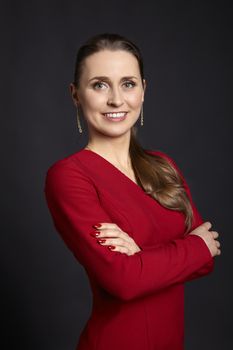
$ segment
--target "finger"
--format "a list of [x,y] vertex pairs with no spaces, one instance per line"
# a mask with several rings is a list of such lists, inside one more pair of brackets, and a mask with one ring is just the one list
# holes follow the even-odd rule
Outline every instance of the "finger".
[[205,222],[201,225],[205,226],[205,227],[208,231],[212,226],[212,224],[208,221],[206,222]]
[[129,251],[131,247],[130,243],[121,239],[116,238],[114,239],[110,238],[112,239],[106,238],[108,239],[103,238],[105,239],[97,239],[97,242],[102,245],[105,246],[111,245],[121,247],[127,248]]
[[219,241],[216,241],[216,246],[219,248],[221,245]]
[[219,233],[216,231],[210,231],[215,239],[216,238],[219,236]]
[[110,237],[115,238],[120,238],[130,243],[132,243],[133,239],[126,233],[125,232],[118,229],[110,229],[112,230],[106,229],[102,229],[104,230],[98,231],[99,233],[98,235],[94,234],[91,234],[92,236],[100,238],[106,238]]
[[132,255],[136,254],[135,253],[128,249],[124,247],[119,247],[121,246],[117,247],[113,250],[111,249],[109,250],[115,251],[117,248],[117,251],[123,254],[125,254],[129,256]]
[[127,248],[119,246],[115,246],[114,246],[111,245],[106,247],[110,247],[115,247],[111,249],[109,248],[110,252],[111,251],[117,252],[115,251],[122,253],[124,253],[128,255],[129,253]]
[[101,244],[102,245],[113,245],[124,246],[124,244],[123,240],[116,238],[97,238],[97,242]]
[[115,228],[121,229],[114,223],[99,223],[94,225],[93,224],[93,228],[102,230],[103,229],[117,229]]
[[99,229],[94,231],[90,233],[91,236],[100,238],[109,237],[117,237],[119,236],[121,231],[120,231],[117,229],[111,229],[111,230],[104,228],[106,229],[99,230]]

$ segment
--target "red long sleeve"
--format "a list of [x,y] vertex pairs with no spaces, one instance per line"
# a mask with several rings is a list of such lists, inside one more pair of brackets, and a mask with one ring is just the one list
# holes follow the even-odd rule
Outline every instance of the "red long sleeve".
[[[190,189],[184,176],[181,170],[173,159],[167,155],[167,154],[160,151],[156,151],[157,154],[165,158],[175,167],[182,179],[183,183],[183,185],[188,195],[190,201],[192,205],[194,220],[193,224],[192,225],[191,231],[202,224],[204,221],[201,216],[193,200]],[[214,258],[212,256],[212,259],[203,266],[188,277],[186,281],[190,281],[192,280],[208,274],[213,271],[215,262]],[[202,240],[202,238],[198,236],[197,237],[197,238]]]
[[91,276],[107,291],[121,300],[131,300],[151,294],[169,286],[189,280],[204,267],[213,260],[209,250],[202,238],[194,235],[188,235],[184,238],[172,240],[168,243],[159,245],[151,249],[147,249],[130,256],[118,252],[110,251],[105,247],[98,244],[90,234],[94,230],[92,225],[101,222],[113,222],[107,212],[102,208],[95,185],[85,172],[75,162],[58,162],[49,169],[46,176],[45,189],[46,200],[52,216],[55,227],[77,259]]

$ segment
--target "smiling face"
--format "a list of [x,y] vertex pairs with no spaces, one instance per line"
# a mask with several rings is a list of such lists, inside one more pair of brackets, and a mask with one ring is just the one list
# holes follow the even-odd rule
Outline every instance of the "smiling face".
[[[90,135],[92,138],[96,133],[108,136],[119,136],[128,133],[139,117],[144,98],[145,86],[145,79],[142,84],[138,62],[134,55],[123,50],[112,51],[108,50],[103,50],[89,56],[85,59],[78,89],[72,83],[70,86],[73,99],[76,106],[81,108],[87,122]],[[113,119],[114,115],[106,115],[106,113],[112,113],[127,112],[125,117]]]

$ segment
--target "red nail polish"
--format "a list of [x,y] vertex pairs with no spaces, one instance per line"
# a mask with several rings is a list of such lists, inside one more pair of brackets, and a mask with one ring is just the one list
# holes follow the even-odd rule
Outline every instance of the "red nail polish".
[[116,248],[117,247],[111,245],[107,247],[110,249],[111,250]]
[[95,231],[95,232],[90,233],[91,236],[96,237],[101,233],[99,231]]
[[93,225],[94,228],[98,228],[102,225],[99,223],[95,225]]
[[99,243],[103,243],[106,242],[106,239],[97,239],[98,244]]

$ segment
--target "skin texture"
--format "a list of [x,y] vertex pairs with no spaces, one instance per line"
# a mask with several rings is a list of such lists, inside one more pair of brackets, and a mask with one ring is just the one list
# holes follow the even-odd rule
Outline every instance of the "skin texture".
[[[89,139],[86,147],[99,154],[121,170],[128,177],[135,181],[135,176],[131,164],[129,153],[130,130],[139,118],[144,98],[146,83],[145,79],[142,80],[137,60],[132,54],[122,50],[113,51],[107,50],[103,50],[86,58],[78,87],[70,83],[70,91],[75,107],[80,109],[87,122]],[[111,246],[115,247],[114,250],[128,255],[132,255],[141,250],[136,242],[125,232],[115,224],[109,223],[102,223],[102,227],[98,227],[99,234],[92,233],[93,238],[106,249]],[[219,241],[216,238],[220,235],[215,231],[210,231],[211,224],[209,221],[202,224],[190,233],[200,236],[204,240],[213,256],[221,254]],[[124,121],[116,122],[107,120],[102,113],[128,111],[127,117]],[[91,80],[95,76],[105,76],[105,79]],[[100,238],[106,241],[99,241]],[[129,76],[134,78],[128,79]]]

